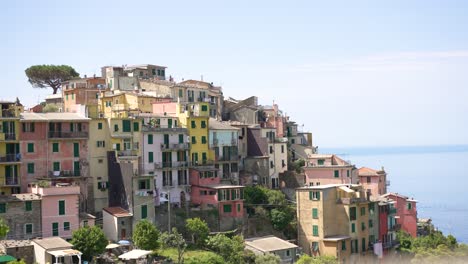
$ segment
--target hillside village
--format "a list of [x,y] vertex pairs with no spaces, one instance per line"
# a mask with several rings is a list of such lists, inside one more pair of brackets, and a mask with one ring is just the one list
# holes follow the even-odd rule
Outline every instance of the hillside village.
[[[0,130],[0,216],[9,227],[6,237],[0,244],[4,255],[34,263],[81,263],[81,253],[69,243],[74,231],[84,226],[100,226],[110,244],[131,243],[136,224],[146,219],[162,231],[171,231],[174,226],[182,231],[186,218],[198,217],[207,222],[211,233],[233,233],[243,235],[245,247],[257,254],[276,254],[283,263],[294,263],[302,253],[312,256],[331,256],[341,263],[371,263],[391,255],[398,243],[396,233],[401,230],[413,237],[418,237],[417,201],[409,196],[387,191],[390,181],[384,168],[359,168],[335,154],[324,154],[314,145],[312,133],[301,130],[293,117],[287,116],[277,103],[261,106],[257,96],[236,99],[224,95],[230,93],[209,82],[194,80],[176,81],[166,74],[166,66],[143,65],[103,66],[101,76],[76,78],[63,82],[58,93],[47,97],[44,103],[27,109],[21,104],[21,100],[1,101]],[[291,219],[283,227],[260,216],[269,213],[279,205],[270,202],[255,202],[251,195],[258,190],[275,190],[285,201],[281,208],[292,208]]]

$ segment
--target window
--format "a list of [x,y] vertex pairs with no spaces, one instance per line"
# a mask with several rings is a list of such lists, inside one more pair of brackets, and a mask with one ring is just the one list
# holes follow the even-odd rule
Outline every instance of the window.
[[59,224],[57,222],[53,222],[55,223],[52,223],[52,236],[59,236]]
[[363,232],[366,228],[365,223],[363,222],[361,222],[361,229]]
[[184,135],[183,134],[179,134],[178,136],[179,142],[179,144],[183,144],[184,142]]
[[407,210],[412,210],[412,204],[413,203],[409,202],[407,204]]
[[237,212],[240,212],[241,210],[241,205],[239,204],[237,204]]
[[139,130],[139,122],[134,122],[133,125],[133,131],[138,132]]
[[318,209],[317,208],[313,208],[312,211],[312,215],[313,219],[318,219]]
[[100,122],[98,124],[98,130],[102,130],[103,126],[103,124],[104,123]]
[[119,130],[118,124],[114,124],[114,132],[120,131]]
[[32,211],[32,201],[26,201],[25,204],[25,211]]
[[352,221],[356,220],[356,215],[357,217],[356,211],[356,207],[351,207],[349,208],[350,220]]
[[69,231],[70,229],[70,222],[64,222],[63,225],[63,230],[65,231]]
[[60,162],[53,162],[53,171],[60,171]]
[[52,143],[52,151],[56,153],[57,152],[59,152],[59,143],[55,142],[56,143]]
[[28,143],[27,145],[27,149],[28,153],[33,153],[34,151],[34,143]]
[[347,170],[347,175],[348,179],[350,176],[350,172],[351,171]]
[[341,242],[341,249],[342,251],[346,251],[346,241],[344,240],[342,241]]
[[208,111],[208,106],[206,105],[202,105],[201,107],[201,111],[205,111],[204,112]]
[[163,186],[173,186],[172,171],[163,171]]
[[33,224],[29,223],[27,224],[25,224],[25,234],[32,234],[33,232]]
[[64,200],[60,200],[58,206],[59,204],[59,215],[65,215],[65,202]]
[[318,165],[324,165],[324,159],[320,159],[316,162],[318,162]]
[[318,225],[313,225],[313,236],[319,236],[318,227]]
[[366,209],[365,207],[362,207],[360,208],[361,214],[359,215],[364,216],[365,215]]
[[153,135],[152,134],[148,134],[148,139],[147,137],[148,141],[147,139],[148,143],[149,144],[153,144]]
[[196,137],[194,136],[192,136],[191,144],[192,142],[192,144],[196,144]]
[[269,149],[269,153],[272,154],[273,152],[273,146],[270,146]]
[[74,155],[74,157],[79,157],[79,143],[73,143]]
[[365,177],[367,178],[367,183],[371,183],[371,177],[367,176],[369,177]]
[[6,204],[4,203],[0,203],[0,213],[6,213]]
[[371,203],[368,205],[369,209],[369,214],[371,215],[375,214],[374,213],[375,208],[374,210],[375,204],[373,203]]
[[28,163],[27,166],[27,170],[28,174],[34,174],[35,170],[35,164],[33,163]]
[[355,223],[351,223],[351,232],[354,233],[355,233]]
[[148,152],[148,161],[149,163],[153,163],[154,161],[154,159],[153,152]]
[[196,124],[195,120],[192,120],[191,123],[191,128],[196,128]]
[[339,170],[335,170],[334,173],[334,177],[337,178],[339,177]]
[[364,238],[362,238],[362,245],[361,243],[362,247],[362,252],[365,252],[366,250],[366,239]]
[[97,146],[98,147],[105,147],[105,141],[98,141],[96,142]]
[[224,213],[231,213],[232,211],[232,205],[228,204],[224,205],[223,204],[223,209]]
[[142,205],[141,208],[141,217],[142,219],[146,219],[147,217],[147,205]]
[[138,184],[139,190],[149,190],[150,188],[150,179],[146,179],[144,180],[139,180]]
[[273,161],[270,161],[270,168],[274,168],[274,164]]
[[202,136],[201,139],[202,144],[206,144],[207,143],[206,136]]
[[131,124],[130,120],[122,120],[123,132],[131,132]]
[[369,228],[372,228],[373,226],[373,220],[371,219],[370,218],[369,222],[368,226],[369,224]]
[[281,145],[281,153],[284,153],[284,145]]
[[179,97],[183,97],[183,90],[181,89],[179,89]]
[[22,123],[23,132],[35,132],[35,123]]
[[206,121],[201,121],[201,128],[206,128]]
[[312,200],[320,200],[320,192],[316,191],[310,191],[309,194],[309,199]]
[[351,251],[352,255],[354,253],[358,253],[358,240],[351,240]]

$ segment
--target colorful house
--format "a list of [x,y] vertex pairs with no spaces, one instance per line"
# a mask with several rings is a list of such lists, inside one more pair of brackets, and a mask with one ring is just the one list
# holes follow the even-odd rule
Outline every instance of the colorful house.
[[384,253],[386,253],[393,248],[398,245],[396,234],[397,231],[400,230],[400,225],[396,224],[396,218],[395,220],[396,212],[396,208],[394,207],[395,201],[386,197],[381,196],[375,201],[378,207],[379,223],[379,234],[377,242],[381,242],[383,247]]
[[0,178],[0,195],[7,195],[16,193],[20,193],[20,187],[21,183],[20,174],[22,160],[19,141],[20,139],[20,123],[19,125],[20,114],[23,110],[23,106],[18,102],[0,101]]
[[191,198],[191,204],[200,206],[203,209],[217,209],[220,216],[220,218],[241,218],[244,216],[243,191],[244,186],[222,184],[216,168],[200,166],[190,170]]
[[24,239],[30,239],[42,236],[41,213],[41,198],[39,195],[28,193],[23,193],[21,194],[15,194],[7,196],[0,196],[0,218],[2,218],[9,227],[9,231],[6,238],[19,240]]
[[41,182],[41,184],[31,184],[28,190],[29,192],[40,196],[42,200],[41,208],[42,228],[42,237],[58,236],[67,239],[72,237],[72,232],[80,227],[80,218],[79,220],[80,210],[79,206],[80,202],[80,186],[72,183],[58,183],[53,185],[49,182]]
[[132,236],[133,221],[132,217],[133,215],[128,211],[120,207],[108,207],[103,209],[103,229],[104,233],[109,240],[116,242],[120,240],[130,239]]
[[99,117],[99,111],[98,106],[100,93],[106,89],[106,82],[104,78],[96,77],[90,78],[82,78],[70,80],[62,83],[63,112],[67,112],[80,113],[88,117],[97,118]]
[[411,235],[413,237],[417,237],[417,210],[416,205],[417,201],[413,199],[403,195],[396,193],[388,193],[382,196],[395,201],[394,206],[396,210],[396,215],[395,217],[396,221],[396,225],[404,231]]
[[387,179],[386,171],[382,168],[381,170],[375,170],[367,167],[363,167],[358,170],[359,183],[363,185],[364,189],[369,192],[372,197],[377,197],[387,193],[387,186],[391,183]]
[[364,191],[360,185],[330,184],[329,185],[309,186],[296,189],[298,233],[298,245],[303,248],[304,252],[310,255],[330,255],[338,258],[340,262],[347,263],[361,261],[362,257],[366,255],[369,247],[368,241],[369,235],[368,229],[369,219],[369,202]]
[[309,156],[309,160],[305,162],[307,163],[303,168],[305,176],[305,184],[309,186],[317,185],[332,184],[353,184],[357,183],[357,171],[354,165],[347,162],[335,155],[331,154],[314,154]]

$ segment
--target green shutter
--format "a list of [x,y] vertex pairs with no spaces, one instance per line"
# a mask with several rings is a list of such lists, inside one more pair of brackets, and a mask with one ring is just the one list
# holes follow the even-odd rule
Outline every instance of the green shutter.
[[74,155],[74,157],[79,157],[79,143],[73,143]]
[[180,144],[184,143],[184,135],[183,134],[179,134],[179,142]]
[[59,215],[65,215],[65,202],[66,201],[63,200],[59,201]]
[[0,203],[0,213],[6,213],[6,204],[4,203]]
[[116,146],[116,150],[118,151],[122,150],[121,149],[120,143],[117,143]]
[[139,122],[134,122],[133,125],[133,131],[138,132],[139,130]]
[[142,205],[141,210],[141,217],[142,219],[146,219],[147,217],[147,205]]
[[164,145],[167,146],[169,145],[169,135],[168,134],[164,134]]
[[196,137],[194,136],[192,136],[192,144],[196,144]]
[[313,236],[319,236],[318,226],[317,225],[313,225]]
[[320,192],[316,192],[316,199],[319,200],[320,200]]
[[32,224],[26,224],[25,227],[26,234],[32,234],[33,229],[32,226],[33,228]]
[[202,142],[202,144],[206,144],[207,143],[206,136],[202,136],[201,140]]
[[[154,159],[153,152],[148,152],[148,162],[150,163],[154,162]],[[164,155],[163,156],[164,158]]]
[[208,109],[207,105],[202,105],[201,108],[202,111],[207,111]]
[[30,153],[34,152],[34,143],[28,143],[27,147],[28,145],[28,153]]
[[313,192],[311,191],[309,191],[309,200],[313,200]]
[[231,213],[232,211],[232,205],[228,204],[224,204],[226,205],[223,205],[223,209],[224,213]]
[[32,201],[26,201],[25,204],[25,210],[28,211],[32,211]]
[[206,121],[201,121],[201,128],[206,128]]
[[29,174],[33,174],[35,171],[35,164],[33,163],[28,163],[27,166],[27,170]]
[[318,219],[318,209],[317,208],[313,208],[312,211],[312,216],[314,219]]
[[81,172],[80,174],[80,163],[79,161],[75,161],[74,164],[74,176],[80,176]]
[[130,120],[122,120],[123,132],[131,132],[131,124]]
[[119,130],[118,125],[119,124],[115,124],[114,127],[114,132],[117,132]]
[[191,128],[196,128],[196,124],[194,120],[192,120],[191,123]]
[[153,144],[153,135],[152,134],[148,134],[148,144]]
[[237,211],[240,212],[241,210],[241,205],[239,204],[237,204]]
[[339,170],[335,170],[334,173],[334,177],[337,178],[339,177]]
[[203,162],[207,161],[207,156],[206,152],[203,152],[202,155],[202,161],[205,161]]
[[59,224],[57,222],[53,222],[55,223],[52,223],[52,236],[58,236],[59,234]]
[[59,143],[55,142],[57,143],[52,143],[52,151],[55,152],[59,152]]
[[172,119],[168,119],[168,128],[172,128]]
[[351,232],[354,233],[355,231],[355,223],[351,223]]
[[103,125],[100,121],[98,124],[98,129],[101,130],[102,130],[103,126]]
[[183,90],[181,89],[179,89],[179,97],[183,97]]
[[60,171],[60,162],[53,162],[53,171]]
[[74,124],[72,123],[70,123],[70,131],[73,132],[74,130]]
[[69,231],[70,229],[70,222],[65,222],[64,221],[63,226],[64,231]]

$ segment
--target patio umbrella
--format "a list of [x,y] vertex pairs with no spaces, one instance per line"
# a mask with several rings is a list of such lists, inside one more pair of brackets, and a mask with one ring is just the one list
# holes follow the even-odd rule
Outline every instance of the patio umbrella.
[[120,247],[120,245],[113,243],[109,244],[106,246],[106,249],[111,249]]
[[117,244],[122,245],[130,245],[130,242],[127,240],[121,240],[117,242],[119,243]]

